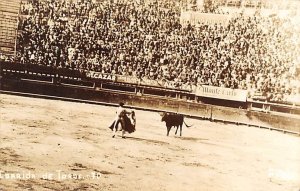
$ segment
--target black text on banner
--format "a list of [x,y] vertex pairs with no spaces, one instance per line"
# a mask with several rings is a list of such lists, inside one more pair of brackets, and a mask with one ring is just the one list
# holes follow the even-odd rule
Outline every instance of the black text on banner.
[[109,74],[97,72],[92,71],[88,71],[87,70],[86,75],[87,78],[98,79],[113,81],[116,81],[116,76],[112,74]]
[[217,87],[213,86],[202,85],[197,87],[195,92],[197,96],[208,97],[219,99],[230,100],[235,101],[246,102],[247,98],[247,90],[235,89],[221,87]]

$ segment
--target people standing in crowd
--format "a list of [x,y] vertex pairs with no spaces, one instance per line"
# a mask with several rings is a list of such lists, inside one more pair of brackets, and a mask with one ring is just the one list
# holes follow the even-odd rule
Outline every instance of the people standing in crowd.
[[20,55],[17,59],[22,63],[28,63],[75,70],[84,70],[130,76],[134,76],[140,79],[161,80],[169,81],[173,88],[180,88],[184,86],[209,85],[237,89],[245,89],[263,93],[270,101],[283,102],[287,101],[287,97],[292,94],[299,94],[299,74],[300,30],[288,19],[281,19],[277,17],[263,17],[258,14],[248,16],[241,14],[232,17],[227,25],[202,23],[195,26],[191,25],[184,26],[180,24],[180,17],[181,3],[176,1],[150,1],[142,4],[131,0],[120,0],[112,2],[107,0],[102,1],[82,0],[73,1],[63,0],[59,1],[51,0],[47,1],[29,0],[21,9],[23,16],[19,27],[21,34],[19,38],[18,49]]

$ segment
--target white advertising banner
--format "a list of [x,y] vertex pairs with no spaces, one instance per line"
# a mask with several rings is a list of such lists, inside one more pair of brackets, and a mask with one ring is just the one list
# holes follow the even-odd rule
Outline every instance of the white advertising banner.
[[198,96],[213,98],[220,99],[236,101],[246,102],[247,96],[247,92],[246,90],[236,89],[227,88],[211,86],[203,85],[197,87],[196,90],[195,94]]
[[112,74],[101,73],[99,72],[90,71],[86,71],[86,77],[94,79],[98,79],[112,81],[116,81],[116,76]]

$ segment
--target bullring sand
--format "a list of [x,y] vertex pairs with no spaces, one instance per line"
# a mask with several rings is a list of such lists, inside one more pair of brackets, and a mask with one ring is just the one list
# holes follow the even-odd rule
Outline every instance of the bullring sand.
[[183,127],[183,137],[173,135],[176,129],[172,129],[167,138],[165,125],[161,121],[158,113],[137,110],[137,131],[123,139],[119,136],[111,139],[111,131],[107,128],[114,117],[116,107],[112,107],[23,97],[1,94],[0,156],[0,190],[124,190],[183,191],[204,190],[223,191],[227,190],[236,191],[270,190],[275,191],[300,191],[300,137],[279,132],[251,127],[222,124],[186,118],[186,122],[194,126],[189,128]]

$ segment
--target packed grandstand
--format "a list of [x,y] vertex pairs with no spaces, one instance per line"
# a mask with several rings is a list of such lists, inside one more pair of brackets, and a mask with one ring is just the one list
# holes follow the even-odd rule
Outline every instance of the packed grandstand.
[[[183,26],[180,20],[183,2],[174,0],[145,1],[127,0],[103,0],[99,1],[85,0],[28,0],[22,2],[19,16],[18,33],[16,49],[17,53],[13,56],[0,55],[2,61],[12,61],[24,64],[33,64],[59,68],[67,68],[73,70],[82,70],[126,76],[157,81],[165,80],[173,82],[173,88],[179,89],[183,86],[200,86],[204,85],[247,90],[249,98],[258,95],[264,95],[268,101],[283,103],[292,103],[299,98],[300,90],[300,28],[294,21],[292,15],[281,17],[275,14],[266,16],[257,11],[252,15],[242,13],[230,14],[230,18],[227,24],[202,22],[195,24],[189,23]],[[223,13],[215,4],[213,9],[205,9],[205,13]]]

